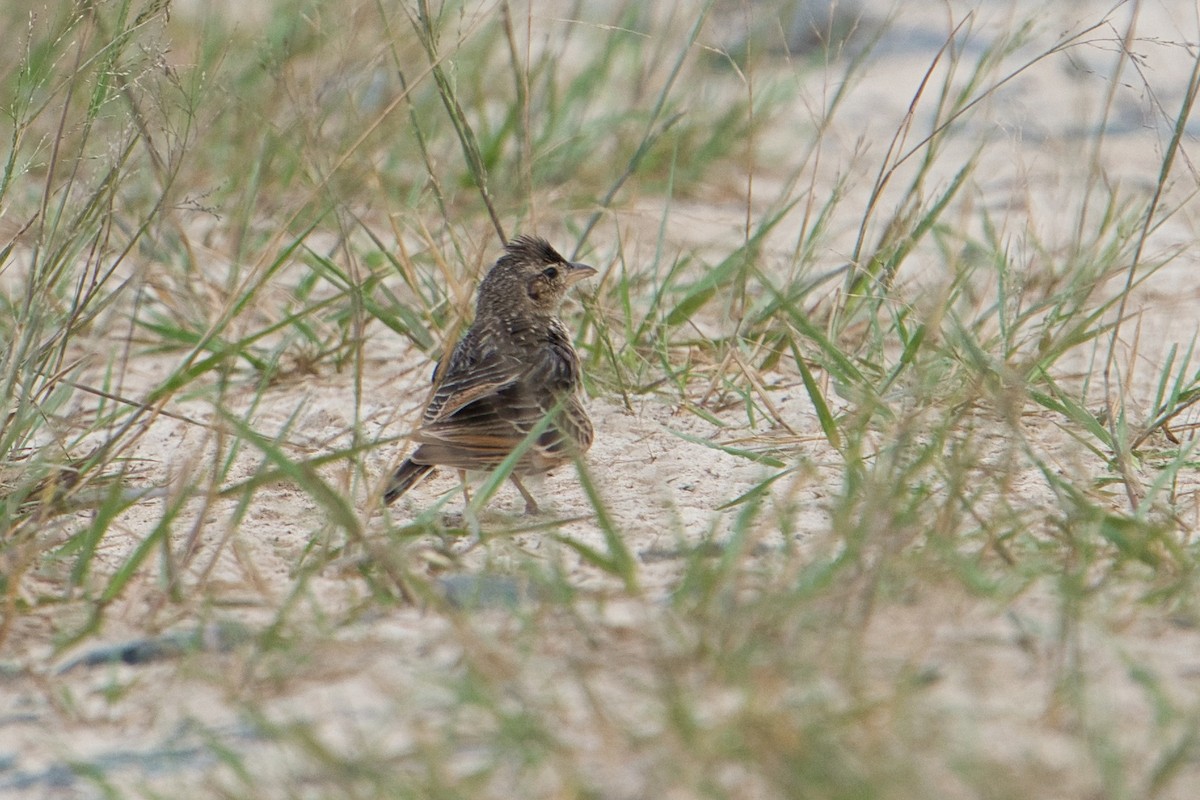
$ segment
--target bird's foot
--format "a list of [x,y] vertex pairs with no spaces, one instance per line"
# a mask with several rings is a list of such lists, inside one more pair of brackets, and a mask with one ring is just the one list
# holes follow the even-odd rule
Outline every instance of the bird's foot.
[[540,511],[538,504],[516,475],[510,475],[510,480],[518,490],[525,501],[525,515],[530,516],[537,515]]

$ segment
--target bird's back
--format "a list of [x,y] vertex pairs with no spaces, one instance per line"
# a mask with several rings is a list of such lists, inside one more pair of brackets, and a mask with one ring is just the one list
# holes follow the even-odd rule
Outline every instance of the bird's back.
[[415,439],[421,445],[413,458],[421,462],[468,469],[487,469],[499,464],[550,413],[554,419],[518,464],[518,471],[525,473],[546,471],[589,448],[593,438],[593,427],[579,399],[580,364],[563,324],[552,318],[541,323],[495,324],[489,320],[477,321],[451,353],[443,368],[435,372],[436,389]]

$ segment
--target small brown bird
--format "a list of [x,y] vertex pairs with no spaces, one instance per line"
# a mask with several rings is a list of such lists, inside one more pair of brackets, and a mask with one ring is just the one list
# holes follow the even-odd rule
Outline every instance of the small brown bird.
[[593,426],[580,400],[581,368],[569,334],[556,314],[569,286],[597,273],[585,264],[568,262],[543,239],[524,235],[511,241],[479,286],[474,323],[449,356],[439,363],[433,375],[434,391],[413,440],[420,444],[397,469],[384,498],[390,504],[440,466],[476,470],[494,469],[508,456],[549,416],[548,424],[517,461],[510,478],[526,502],[526,514],[538,513],[537,504],[518,476],[546,472],[587,451],[593,440]]

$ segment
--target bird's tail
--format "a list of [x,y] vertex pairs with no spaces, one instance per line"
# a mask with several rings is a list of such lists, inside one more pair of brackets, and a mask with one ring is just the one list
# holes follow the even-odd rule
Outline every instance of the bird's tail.
[[393,476],[389,486],[384,496],[385,503],[389,505],[422,480],[434,470],[434,466],[414,463],[411,459],[406,459],[399,467]]

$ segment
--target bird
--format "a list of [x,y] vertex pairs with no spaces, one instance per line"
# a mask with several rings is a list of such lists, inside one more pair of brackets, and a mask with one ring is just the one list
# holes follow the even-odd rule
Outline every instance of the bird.
[[433,374],[433,390],[412,441],[418,445],[397,468],[384,495],[388,506],[440,467],[456,468],[465,479],[466,470],[493,470],[539,428],[508,476],[525,501],[525,514],[538,514],[538,505],[519,477],[547,472],[585,453],[592,444],[595,430],[582,402],[581,364],[568,331],[557,314],[569,287],[598,273],[589,265],[567,261],[543,238],[524,234],[510,241],[478,286],[474,322],[449,354],[438,363]]

